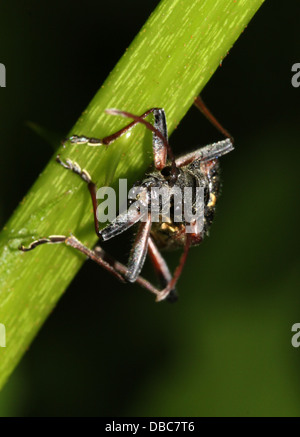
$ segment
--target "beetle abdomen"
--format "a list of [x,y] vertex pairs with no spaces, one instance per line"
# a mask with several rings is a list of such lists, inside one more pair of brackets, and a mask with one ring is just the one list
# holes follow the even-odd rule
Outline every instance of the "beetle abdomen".
[[[212,161],[204,162],[196,161],[189,165],[180,169],[180,174],[175,185],[180,188],[183,196],[184,194],[184,187],[189,186],[194,188],[200,186],[204,188],[204,206],[203,229],[199,234],[192,235],[192,240],[191,245],[199,245],[203,239],[213,221],[217,199],[219,194],[220,187],[219,176],[219,164],[217,159]],[[188,224],[184,219],[180,222],[174,221],[174,207],[171,199],[170,220],[165,220],[161,214],[159,223],[152,223],[151,234],[159,248],[163,250],[174,250],[183,247],[186,241],[186,227]],[[192,207],[195,208],[195,203]]]

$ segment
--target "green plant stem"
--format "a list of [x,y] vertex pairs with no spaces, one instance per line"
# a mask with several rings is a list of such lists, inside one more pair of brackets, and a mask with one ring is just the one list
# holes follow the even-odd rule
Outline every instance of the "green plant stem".
[[[114,107],[139,114],[152,107],[162,107],[166,110],[169,133],[175,128],[202,89],[264,0],[163,0],[151,16],[70,132],[102,138],[127,124],[127,120],[104,113],[106,108]],[[28,244],[39,237],[57,234],[67,235],[72,233],[90,247],[94,245],[97,239],[93,229],[90,200],[85,184],[74,174],[65,170],[52,159],[1,232],[0,239],[0,320],[6,327],[6,348],[0,348],[0,387],[3,385],[62,294],[84,261],[84,257],[64,245],[40,247],[29,253],[22,253],[17,249],[21,243]],[[68,156],[89,171],[98,186],[109,185],[116,187],[119,178],[129,178],[129,183],[141,176],[152,160],[150,135],[143,126],[138,126],[131,133],[108,147],[91,148],[78,145],[59,150],[63,158]]]

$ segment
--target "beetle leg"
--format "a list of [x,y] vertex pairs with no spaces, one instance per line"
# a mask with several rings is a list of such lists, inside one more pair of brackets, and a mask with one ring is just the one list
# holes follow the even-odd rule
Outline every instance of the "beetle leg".
[[193,241],[199,239],[201,232],[199,228],[197,220],[195,220],[189,224],[192,232],[186,233],[186,239],[184,249],[178,265],[174,272],[173,277],[169,280],[167,285],[159,294],[156,299],[156,301],[160,301],[168,298],[175,288],[177,282],[181,274],[187,258],[189,250]]
[[[30,251],[43,244],[51,244],[64,243],[69,246],[70,246],[79,251],[94,261],[122,282],[126,282],[124,278],[128,272],[128,268],[124,265],[106,253],[100,246],[96,246],[94,250],[91,250],[82,244],[77,238],[72,235],[68,237],[60,235],[53,235],[46,238],[42,238],[32,242],[28,247],[21,245],[18,249],[24,252]],[[140,276],[138,276],[135,282],[156,296],[159,296],[160,291],[147,280]]]
[[[119,214],[113,221],[98,233],[99,238],[103,241],[106,241],[122,233],[128,229],[136,223],[141,219],[141,215],[139,211],[134,209],[130,209],[123,213]],[[97,217],[94,219],[97,220]]]
[[160,108],[156,108],[154,113],[155,117],[155,121],[154,125],[143,119],[139,116],[133,114],[126,111],[121,111],[113,108],[111,109],[107,109],[106,112],[113,115],[119,115],[127,118],[131,118],[138,123],[144,124],[147,128],[153,132],[153,145],[154,165],[157,170],[161,171],[166,165],[167,155],[168,155],[171,161],[171,165],[170,184],[172,185],[176,182],[178,175],[178,171],[173,153],[168,141],[167,134],[167,128],[164,109]]
[[82,170],[78,163],[67,158],[65,161],[65,162],[60,159],[60,155],[57,155],[56,160],[56,161],[66,169],[73,171],[73,172],[81,177],[85,182],[89,183],[93,182],[91,181],[91,177],[89,174],[86,170]]
[[114,275],[118,279],[122,282],[126,282],[122,276],[111,264],[107,262],[94,251],[90,250],[72,235],[68,237],[64,236],[53,235],[46,238],[42,238],[33,242],[27,247],[20,245],[19,250],[26,252],[32,250],[38,246],[44,244],[63,243],[76,249],[87,256],[101,266]]
[[[152,263],[162,289],[166,289],[165,288],[171,280],[172,276],[166,262],[165,261],[153,240],[152,237],[149,237],[148,248],[148,254]],[[178,298],[177,296],[175,286],[170,292],[166,299],[171,302],[175,302]]]
[[18,249],[22,251],[25,252],[32,250],[38,246],[44,244],[49,244],[64,243],[67,237],[60,235],[53,235],[46,238],[41,238],[37,240],[32,242],[28,247],[26,247],[22,245]]
[[200,160],[201,162],[213,160],[228,153],[234,149],[233,144],[230,139],[226,139],[215,143],[207,145],[198,149],[193,152],[184,155],[176,159],[176,163],[177,167],[182,167],[188,165],[196,160]]
[[[95,262],[109,272],[119,280],[124,283],[125,281],[124,276],[127,280],[129,274],[132,274],[127,267],[106,253],[100,246],[96,246],[94,250],[88,248],[80,242],[77,238],[72,235],[68,237],[61,235],[53,235],[46,238],[42,238],[32,242],[28,247],[21,245],[18,249],[24,252],[30,251],[43,244],[52,244],[63,243],[79,251]],[[158,264],[162,260],[163,262],[159,267],[164,278],[164,283],[169,285],[161,291],[144,278],[138,275],[135,280],[136,283],[156,296],[156,300],[159,301],[166,299],[172,301],[174,301],[175,284],[179,277],[184,263],[182,257],[173,277],[171,279],[171,275],[163,259],[154,245],[151,238],[148,235],[148,251],[151,258],[152,258],[151,252],[156,252],[156,263]],[[147,234],[144,229],[141,233]],[[144,257],[145,248],[142,252]],[[184,255],[187,250],[185,249]]]
[[153,132],[153,143],[154,164],[157,170],[161,170],[165,167],[167,156],[167,152],[171,160],[174,161],[174,157],[171,149],[168,142],[166,121],[164,109],[160,108],[153,108],[154,118],[154,126],[149,122],[145,120],[141,117],[128,112],[119,110],[113,108],[111,109],[107,109],[106,112],[112,115],[119,115],[128,118],[132,118],[136,123],[140,123],[144,125]]
[[82,170],[79,165],[75,162],[70,160],[71,159],[66,159],[65,162],[61,160],[59,155],[57,155],[56,160],[59,164],[63,166],[64,168],[72,171],[81,177],[82,180],[88,184],[88,188],[91,196],[93,208],[95,231],[98,237],[100,231],[96,213],[97,211],[97,200],[96,196],[97,188],[95,183],[91,180],[91,176],[89,174],[86,170]]
[[107,240],[119,234],[130,227],[137,222],[140,218],[138,211],[131,210],[119,215],[111,224],[101,231],[100,232],[99,223],[97,217],[97,200],[96,196],[97,190],[96,184],[92,181],[90,176],[86,170],[81,170],[80,166],[75,162],[67,158],[65,162],[61,160],[59,154],[55,160],[65,168],[72,171],[80,176],[88,185],[88,187],[91,197],[93,209],[94,225],[96,234],[102,241]]
[[139,225],[138,231],[136,235],[135,240],[130,253],[128,264],[128,270],[125,276],[129,282],[135,282],[140,273],[142,268],[144,264],[148,249],[148,244],[152,222],[151,224],[151,214],[149,213],[146,221],[142,221]]
[[[98,254],[116,270],[125,277],[128,271],[127,267],[123,264],[116,260],[110,255],[105,252],[102,247],[98,246],[96,246],[94,250],[94,251]],[[150,292],[156,296],[159,296],[160,292],[160,290],[153,285],[146,279],[141,276],[137,276],[135,283],[140,285],[143,288]]]
[[[73,144],[85,144],[89,146],[94,146],[109,145],[117,139],[126,133],[135,126],[139,123],[139,120],[135,120],[123,128],[111,135],[105,137],[101,139],[83,136],[76,135],[72,135],[72,136],[63,140],[63,144],[69,141]],[[165,113],[163,109],[157,108],[152,108],[142,114],[139,118],[143,119],[152,113],[154,114],[154,127],[161,133],[164,138],[167,138],[167,129]],[[159,138],[157,141],[161,141]]]
[[[125,127],[111,135],[105,137],[101,139],[89,137],[74,135],[62,141],[63,145],[69,140],[72,144],[85,144],[89,146],[96,146],[94,147],[105,145],[109,145],[117,139],[126,133],[135,126],[139,122],[135,120],[127,125]],[[157,108],[152,108],[139,116],[143,119],[147,117],[151,113],[155,113]]]
[[181,274],[186,261],[189,250],[191,245],[192,239],[192,234],[188,233],[186,235],[186,240],[183,253],[181,257],[178,265],[174,273],[172,278],[168,283],[166,287],[160,292],[156,299],[157,303],[158,302],[167,298],[175,287]]

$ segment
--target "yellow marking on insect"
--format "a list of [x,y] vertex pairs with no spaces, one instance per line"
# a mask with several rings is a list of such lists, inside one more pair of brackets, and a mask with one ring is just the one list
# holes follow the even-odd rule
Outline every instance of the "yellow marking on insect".
[[162,223],[161,228],[162,230],[167,231],[174,233],[178,231],[178,227],[171,226],[170,224],[166,223]]
[[210,199],[208,204],[207,205],[208,207],[212,207],[215,206],[217,198],[216,197],[212,192],[210,195]]

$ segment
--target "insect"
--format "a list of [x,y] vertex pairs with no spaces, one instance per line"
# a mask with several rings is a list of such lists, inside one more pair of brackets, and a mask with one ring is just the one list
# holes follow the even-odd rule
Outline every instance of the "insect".
[[[145,125],[152,133],[152,141],[154,161],[154,168],[146,173],[144,179],[134,185],[141,187],[142,192],[137,195],[141,199],[141,194],[147,197],[153,187],[164,187],[167,191],[175,187],[183,191],[185,186],[196,187],[202,187],[204,191],[204,221],[201,230],[196,220],[188,222],[184,219],[180,222],[175,221],[174,215],[165,222],[161,210],[158,222],[152,223],[151,209],[149,205],[145,217],[142,221],[138,209],[119,214],[108,226],[100,230],[97,213],[96,185],[87,171],[81,169],[77,163],[68,159],[63,162],[58,154],[56,161],[66,169],[76,173],[87,185],[92,200],[95,232],[102,242],[121,234],[135,224],[138,226],[135,238],[129,257],[128,266],[123,265],[105,252],[102,247],[97,246],[92,250],[83,245],[75,236],[54,235],[34,241],[27,247],[22,245],[19,249],[24,252],[30,251],[40,245],[50,243],[63,243],[78,250],[103,267],[122,282],[136,282],[156,296],[156,301],[168,300],[173,301],[177,300],[176,285],[186,261],[190,247],[200,244],[212,223],[220,187],[219,174],[219,157],[233,150],[233,137],[224,129],[207,108],[201,98],[197,97],[194,103],[218,130],[227,138],[218,142],[207,145],[176,159],[169,144],[165,111],[161,108],[152,108],[139,116],[127,112],[114,109],[106,110],[109,114],[122,116],[134,120],[117,132],[104,138],[100,139],[74,135],[67,139],[72,144],[85,144],[91,146],[97,146],[108,145],[131,129],[139,123]],[[177,267],[172,275],[159,250],[172,250],[177,248],[183,248],[183,252]],[[158,288],[140,275],[147,254],[151,260],[161,288]],[[145,119],[151,114],[155,117],[153,125]],[[187,232],[188,224],[191,230]],[[194,201],[192,208],[196,207]]]

